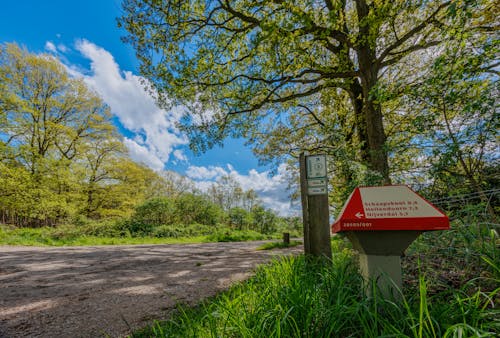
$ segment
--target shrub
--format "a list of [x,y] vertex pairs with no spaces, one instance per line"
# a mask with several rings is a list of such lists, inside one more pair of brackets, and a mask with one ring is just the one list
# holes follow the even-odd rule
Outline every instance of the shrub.
[[260,233],[252,230],[231,230],[227,229],[225,230],[221,229],[210,235],[206,238],[210,241],[217,242],[232,242],[243,241],[258,240],[269,239],[269,236]]
[[124,225],[123,221],[104,220],[98,222],[96,221],[90,222],[80,227],[81,233],[88,236],[103,237],[121,237],[130,236],[130,233]]
[[124,229],[130,233],[130,235],[134,237],[147,236],[151,235],[155,227],[154,225],[133,219],[128,221],[124,221],[123,224]]
[[206,198],[202,196],[191,194],[184,194],[175,199],[176,213],[176,220],[180,223],[187,224],[198,223],[208,225],[215,225],[221,221],[223,217],[223,212],[221,208],[215,204],[211,202]]
[[193,224],[186,225],[185,228],[186,233],[191,236],[203,236],[210,235],[222,228],[224,228],[224,226],[220,224],[210,225],[201,224],[197,223],[191,223]]
[[173,200],[169,198],[165,197],[158,197],[146,201],[141,205],[136,208],[132,221],[137,224],[135,225],[143,231],[146,230],[144,226],[158,226],[166,224],[173,224],[176,211],[176,206]]
[[173,226],[171,225],[162,225],[154,228],[151,234],[152,236],[160,238],[178,238],[183,236],[183,235],[182,231],[180,231]]

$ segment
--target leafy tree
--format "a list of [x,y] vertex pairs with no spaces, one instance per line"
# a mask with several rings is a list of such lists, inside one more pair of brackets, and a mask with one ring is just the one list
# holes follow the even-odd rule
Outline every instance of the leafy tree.
[[249,212],[250,211],[257,205],[261,202],[256,192],[252,189],[251,189],[247,191],[243,191],[241,206],[243,209]]
[[244,190],[233,175],[230,174],[219,177],[209,188],[206,192],[206,194],[211,201],[221,207],[224,211],[228,212],[234,208],[242,208],[249,212],[255,206],[261,203],[255,191],[251,189],[247,191]]
[[185,193],[176,198],[175,202],[176,210],[176,218],[177,222],[187,225],[194,223],[197,223],[207,225],[215,225],[221,222],[223,215],[223,210],[218,206],[210,201],[204,196],[187,193]]
[[116,161],[120,161],[120,157],[124,155],[125,149],[123,144],[114,133],[114,129],[110,131],[101,137],[91,140],[85,144],[84,158],[86,178],[85,177],[86,187],[86,194],[85,213],[88,218],[94,216],[101,203],[97,198],[99,190],[106,189],[109,181],[113,178],[114,165]]
[[82,80],[70,77],[62,64],[52,56],[32,54],[14,44],[0,45],[0,170],[0,210],[3,222],[10,222],[20,225],[54,225],[65,219],[71,219],[81,214],[94,218],[130,216],[137,204],[163,191],[166,184],[165,180],[151,170],[128,159],[125,148],[112,123],[109,109],[97,95],[86,86]]
[[109,163],[109,179],[100,182],[95,194],[96,214],[98,217],[127,218],[132,215],[136,206],[142,204],[145,200],[158,196],[154,191],[154,187],[158,186],[157,181],[162,179],[158,174],[150,169],[127,158],[116,158]]
[[[69,76],[61,63],[47,55],[34,55],[14,44],[5,44],[0,46],[0,102],[1,120],[0,127],[1,151],[0,160],[10,168],[11,177],[24,177],[25,184],[19,186],[25,189],[12,196],[10,214],[23,219],[22,223],[39,224],[54,224],[60,219],[64,219],[77,213],[81,202],[81,179],[79,167],[84,154],[92,142],[97,143],[104,140],[105,135],[109,135],[111,129],[109,109],[96,94],[87,88],[81,79],[74,79]],[[25,177],[25,172],[29,172],[29,178]]]
[[193,182],[188,178],[177,173],[172,171],[163,171],[159,174],[162,180],[157,181],[157,185],[155,188],[155,193],[159,195],[163,195],[172,197],[176,197],[183,193],[192,193],[196,191],[195,186]]
[[229,211],[233,207],[237,205],[237,198],[240,196],[237,196],[241,190],[239,183],[230,175],[225,175],[218,178],[216,182],[212,184],[208,191],[208,195],[214,203],[218,205],[225,211]]
[[133,217],[133,222],[137,222],[142,224],[146,224],[152,226],[156,226],[174,224],[176,215],[176,211],[175,200],[171,198],[165,197],[158,197],[147,200],[136,208],[135,213]]
[[233,207],[235,208],[230,209],[228,213],[229,222],[231,226],[237,228],[238,230],[242,230],[245,228],[249,228],[249,226],[253,223],[252,214],[248,211],[240,207]]
[[[184,123],[184,127],[191,137],[193,149],[202,151],[218,143],[227,136],[245,136],[254,144],[264,137],[283,155],[307,149],[324,152],[336,147],[341,142],[352,144],[356,159],[378,174],[378,182],[389,182],[388,150],[384,102],[379,97],[380,80],[385,77],[398,78],[398,64],[421,56],[423,51],[441,44],[443,39],[442,32],[455,24],[454,16],[465,11],[483,11],[482,3],[442,1],[330,1],[276,1],[266,2],[250,0],[229,1],[127,0],[123,2],[124,15],[118,22],[130,33],[124,40],[134,46],[141,63],[141,71],[163,95],[164,103],[172,97],[192,108]],[[296,131],[302,140],[298,148],[289,147],[297,143],[282,142]],[[342,102],[339,114],[327,106],[332,100]],[[333,132],[340,129],[345,131],[340,138]]]
[[252,209],[252,217],[254,221],[254,226],[256,230],[264,234],[273,233],[276,229],[277,222],[278,218],[274,212],[261,206],[257,206]]
[[55,160],[62,159],[74,159],[78,154],[78,147],[83,144],[85,140],[102,133],[102,127],[107,128],[105,120],[110,118],[109,109],[95,93],[88,89],[81,79],[70,78],[62,64],[51,57],[32,54],[14,44],[6,44],[0,47],[0,78],[4,84],[0,99],[0,107],[4,114],[4,123],[1,131],[4,136],[6,145],[13,145],[17,150],[16,159],[25,165],[33,175],[43,169],[43,160],[50,157]]
[[435,60],[427,77],[410,91],[411,102],[424,114],[422,121],[426,129],[421,140],[426,143],[425,151],[430,159],[430,172],[433,177],[434,194],[441,195],[443,190],[452,193],[475,192],[489,209],[490,216],[497,217],[483,190],[491,188],[487,183],[489,179],[488,168],[498,166],[498,144],[495,140],[498,136],[499,125],[498,112],[498,95],[500,90],[497,67],[498,40],[487,34],[474,34],[466,30],[454,32],[453,43],[444,54]]

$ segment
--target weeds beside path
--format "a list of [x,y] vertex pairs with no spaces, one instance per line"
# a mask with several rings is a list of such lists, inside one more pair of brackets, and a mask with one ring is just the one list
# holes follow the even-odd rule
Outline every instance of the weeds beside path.
[[268,251],[255,250],[264,242],[241,242],[237,243],[216,243],[173,245],[157,245],[53,248],[45,247],[0,246],[0,337],[32,336],[59,337],[73,337],[122,336],[157,319],[163,318],[179,304],[192,305],[227,288],[231,283],[247,278],[258,264],[266,262],[277,256],[302,252],[300,247]]
[[[498,266],[498,260],[490,260],[494,266],[475,277],[456,285],[450,284],[445,288],[433,278],[448,278],[448,273],[431,264],[437,260],[425,245],[429,245],[429,238],[437,234],[431,234],[415,245],[429,255],[422,269],[417,271],[405,269],[408,273],[401,300],[383,299],[378,292],[374,292],[372,297],[365,297],[363,278],[358,274],[355,254],[341,237],[336,237],[332,240],[333,260],[329,262],[305,259],[303,255],[284,259],[259,268],[255,276],[195,308],[184,307],[171,319],[134,333],[133,337],[246,337],[251,338],[308,337],[312,338],[327,337],[413,337],[417,338],[438,337],[497,337],[500,330],[500,314],[497,301],[500,293],[499,282],[492,271]],[[406,265],[415,261],[414,256],[405,258]],[[487,250],[480,253],[481,257],[489,257]],[[460,250],[454,255],[462,260]],[[453,257],[446,257],[451,262],[457,260]],[[467,245],[472,250],[475,245]],[[446,240],[440,235],[441,242]]]

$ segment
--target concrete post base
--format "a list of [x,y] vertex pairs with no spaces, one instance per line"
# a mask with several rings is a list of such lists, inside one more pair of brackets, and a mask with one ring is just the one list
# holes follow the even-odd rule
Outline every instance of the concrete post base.
[[399,292],[402,288],[401,256],[409,245],[423,232],[421,231],[407,231],[403,230],[399,231],[350,231],[346,233],[353,246],[359,253],[360,270],[366,282],[370,283],[367,289],[367,295],[371,297],[372,291],[371,282],[374,281],[384,297],[393,298],[400,298]]
[[400,292],[402,285],[402,277],[400,256],[388,256],[368,255],[360,253],[359,258],[360,270],[367,284],[367,296],[371,297],[373,294],[373,282],[385,298],[389,298],[400,299]]

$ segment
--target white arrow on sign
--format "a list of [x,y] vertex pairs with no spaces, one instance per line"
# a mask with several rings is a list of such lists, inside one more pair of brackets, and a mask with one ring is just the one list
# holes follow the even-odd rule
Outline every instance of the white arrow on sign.
[[358,218],[361,218],[365,215],[360,212],[358,212],[354,215]]

